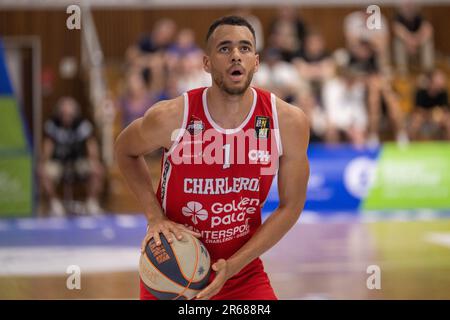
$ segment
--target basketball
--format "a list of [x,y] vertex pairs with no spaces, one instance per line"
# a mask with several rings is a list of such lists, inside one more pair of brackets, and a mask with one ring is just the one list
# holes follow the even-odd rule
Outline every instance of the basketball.
[[183,239],[179,240],[174,237],[173,243],[169,243],[162,233],[160,235],[161,241],[161,245],[157,247],[153,238],[150,240],[140,258],[139,269],[140,276],[147,290],[157,298],[163,300],[189,300],[193,298],[207,285],[210,273],[210,256],[204,245],[195,237],[187,233],[183,233]]

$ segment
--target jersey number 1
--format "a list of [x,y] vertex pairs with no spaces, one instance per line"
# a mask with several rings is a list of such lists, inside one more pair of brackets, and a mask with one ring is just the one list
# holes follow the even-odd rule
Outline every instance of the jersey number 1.
[[223,169],[229,168],[230,166],[230,144],[226,144],[223,146],[224,152],[224,158]]

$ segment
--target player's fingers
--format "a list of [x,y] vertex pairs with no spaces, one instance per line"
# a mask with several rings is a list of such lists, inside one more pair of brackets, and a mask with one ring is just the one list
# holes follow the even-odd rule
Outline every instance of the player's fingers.
[[218,272],[215,278],[208,287],[207,287],[197,295],[197,299],[202,300],[207,300],[214,296],[214,295],[218,294],[224,283],[226,279],[225,272],[225,271],[220,272],[225,266],[225,260],[221,261],[223,259],[221,259],[212,266],[213,270]]
[[[208,299],[217,294],[220,290],[225,282],[226,278],[224,270],[223,272],[217,272],[217,274],[213,281],[203,290],[197,295],[197,299],[201,300]],[[225,262],[225,260],[221,259],[213,265],[213,268],[215,264],[217,270],[220,270]]]
[[181,227],[174,225],[172,226],[171,226],[170,230],[178,240],[182,240],[183,239],[183,235],[182,233],[183,229]]
[[205,291],[205,290],[200,293],[198,295],[197,293],[196,300],[207,300],[209,299],[209,295],[208,292],[210,291]]
[[219,287],[217,282],[213,281],[209,286],[199,293],[196,297],[199,300],[207,300],[218,293],[220,288]]
[[[223,259],[219,259],[217,262],[212,265],[212,269],[217,272],[222,269],[226,267],[226,261]],[[220,274],[219,274],[216,276],[220,276]]]
[[163,227],[162,229],[161,227],[161,231],[168,242],[171,243],[173,242],[173,237],[171,232],[170,231],[167,227]]
[[157,246],[160,246],[161,245],[161,241],[160,236],[158,231],[155,231],[153,235],[153,237]]

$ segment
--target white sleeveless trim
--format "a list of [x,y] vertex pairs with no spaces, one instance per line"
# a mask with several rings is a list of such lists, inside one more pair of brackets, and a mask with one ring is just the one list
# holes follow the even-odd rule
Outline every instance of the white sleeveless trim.
[[170,149],[165,153],[167,156],[171,154],[175,148],[176,148],[184,134],[185,133],[188,120],[189,106],[189,100],[187,92],[185,92],[184,94],[183,92],[184,102],[184,106],[183,119],[181,127],[178,129],[176,129],[177,133],[177,135]]
[[189,101],[187,92],[183,93],[184,101],[183,121],[182,122],[181,128],[178,129],[176,138],[174,142],[168,151],[164,153],[163,160],[163,164],[161,170],[160,188],[161,192],[161,197],[162,207],[164,214],[166,213],[167,199],[168,186],[171,174],[172,168],[172,164],[168,159],[172,152],[176,148],[184,134],[187,125],[189,110]]
[[282,156],[283,152],[282,144],[281,139],[279,127],[278,117],[276,105],[276,97],[272,92],[271,94],[271,102],[272,112],[272,116],[274,123],[275,137],[279,156]]
[[207,104],[207,95],[206,95],[208,88],[205,88],[202,95],[202,100],[204,112],[206,116],[207,119],[213,128],[219,132],[225,134],[232,134],[236,133],[245,127],[246,124],[248,123],[252,116],[254,112],[256,106],[257,98],[257,93],[255,89],[251,87],[250,88],[253,93],[253,102],[250,110],[247,116],[241,124],[237,128],[231,129],[225,129],[218,125],[212,118],[209,112]]

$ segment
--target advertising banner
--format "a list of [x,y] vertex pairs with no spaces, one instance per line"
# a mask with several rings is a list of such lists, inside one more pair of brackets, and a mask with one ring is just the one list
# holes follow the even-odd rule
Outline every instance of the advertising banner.
[[32,211],[32,166],[30,156],[26,154],[22,155],[5,155],[4,153],[0,153],[0,217],[23,216],[30,216]]
[[415,143],[400,149],[396,144],[390,143],[384,145],[378,161],[373,185],[366,199],[363,204],[363,208],[368,210],[385,209],[450,209],[450,143],[442,142],[428,142],[424,143]]
[[[318,211],[350,211],[357,210],[368,192],[374,176],[379,149],[356,149],[349,145],[340,145],[310,144],[308,151],[308,155],[310,166],[310,176],[307,191],[307,199],[305,205],[305,210]],[[277,182],[275,178],[264,209],[269,210],[276,207],[278,203]]]
[[0,217],[23,216],[30,216],[32,213],[33,178],[32,163],[32,157],[24,132],[25,124],[21,116],[21,111],[17,100],[14,96],[5,61],[3,48],[0,40]]

